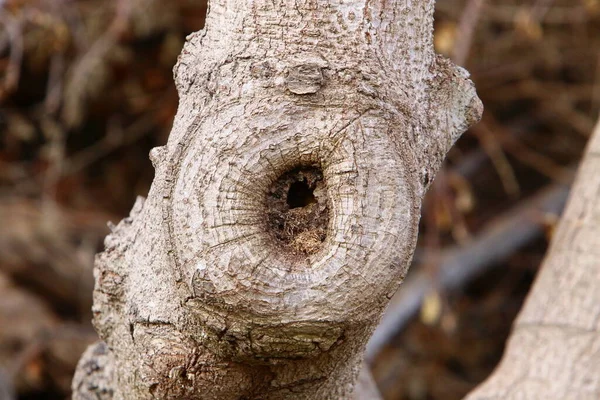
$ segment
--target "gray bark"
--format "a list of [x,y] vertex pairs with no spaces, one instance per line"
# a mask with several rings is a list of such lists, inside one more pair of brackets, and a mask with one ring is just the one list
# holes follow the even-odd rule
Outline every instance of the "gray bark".
[[432,32],[434,1],[328,0],[222,0],[210,2],[205,30],[190,36],[174,69],[180,104],[167,145],[150,151],[157,174],[146,200],[138,199],[129,217],[114,227],[95,263],[94,324],[102,340],[82,357],[73,384],[75,398],[148,399],[351,399],[367,340],[407,270],[415,246],[421,200],[449,148],[463,131],[480,118],[482,107],[466,72],[433,53]]
[[517,399],[572,400],[600,399],[600,176],[600,121],[591,139],[581,165],[567,205],[535,283],[515,324],[501,363],[489,379],[468,396],[467,400]]

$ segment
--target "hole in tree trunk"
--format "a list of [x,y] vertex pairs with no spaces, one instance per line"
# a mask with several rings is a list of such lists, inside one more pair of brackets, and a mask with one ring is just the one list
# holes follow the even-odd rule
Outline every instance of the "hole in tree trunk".
[[287,204],[290,209],[302,207],[305,207],[316,202],[316,200],[313,191],[309,186],[305,179],[301,181],[296,181],[291,184],[287,196]]
[[268,228],[280,246],[292,253],[300,255],[307,255],[316,253],[321,247],[326,237],[328,222],[328,210],[325,184],[321,169],[314,167],[305,167],[292,170],[282,175],[273,183],[267,196]]

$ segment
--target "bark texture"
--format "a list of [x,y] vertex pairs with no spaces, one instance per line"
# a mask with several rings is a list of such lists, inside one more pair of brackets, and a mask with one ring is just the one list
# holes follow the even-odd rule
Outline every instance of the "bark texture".
[[573,400],[600,399],[600,172],[600,122],[589,143],[563,216],[554,236],[548,253],[525,304],[515,324],[502,361],[497,369],[487,381],[468,396],[468,400],[516,399]]
[[189,37],[174,71],[181,102],[167,145],[150,151],[156,175],[147,200],[138,199],[129,217],[115,226],[95,264],[94,324],[103,342],[88,350],[81,360],[73,385],[75,398],[149,399],[351,399],[367,341],[388,302],[405,275],[415,246],[421,199],[449,148],[465,129],[480,118],[482,107],[466,72],[433,53],[432,36],[434,1],[338,0],[211,0],[205,29]]

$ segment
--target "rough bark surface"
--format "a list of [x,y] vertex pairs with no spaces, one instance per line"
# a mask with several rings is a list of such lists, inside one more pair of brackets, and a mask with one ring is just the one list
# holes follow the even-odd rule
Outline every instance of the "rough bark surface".
[[600,122],[589,143],[563,216],[554,236],[551,246],[528,298],[515,324],[502,361],[497,369],[487,381],[468,396],[467,400],[518,399],[534,399],[588,400],[600,398],[600,172]]
[[[181,102],[167,145],[150,151],[156,175],[147,200],[138,199],[129,217],[115,226],[95,264],[94,323],[102,341],[83,356],[73,383],[74,398],[159,399],[351,399],[365,346],[386,305],[406,273],[415,245],[421,199],[451,145],[469,125],[479,120],[483,108],[465,71],[433,53],[432,34],[434,1],[339,0],[222,0],[210,2],[205,30],[189,36],[174,72]],[[267,206],[279,203],[280,216]]]

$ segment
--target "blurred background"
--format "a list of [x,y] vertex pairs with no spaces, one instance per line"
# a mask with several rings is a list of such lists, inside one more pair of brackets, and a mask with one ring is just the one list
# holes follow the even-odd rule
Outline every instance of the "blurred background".
[[[107,220],[116,223],[127,215],[137,195],[146,195],[154,174],[147,154],[152,147],[166,143],[178,102],[171,71],[187,35],[203,27],[207,0],[0,0],[0,399],[69,399],[71,377],[80,354],[96,337],[90,323],[93,255],[102,249],[103,237],[108,233]],[[440,400],[459,399],[491,373],[501,356],[512,323],[535,276],[567,196],[568,188],[600,109],[600,0],[438,0],[436,5],[435,48],[469,70],[485,105],[484,119],[461,138],[432,187],[424,204],[419,245],[409,276],[391,304],[366,353],[374,377],[385,399]]]

